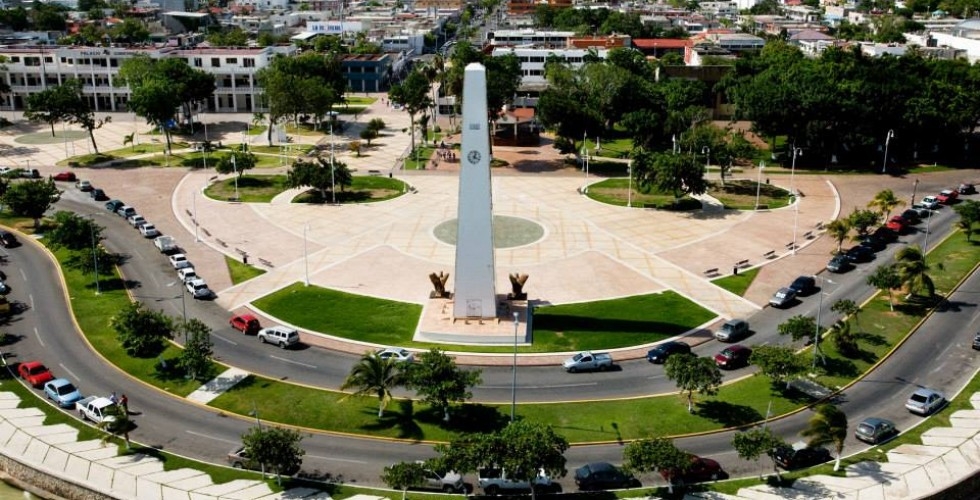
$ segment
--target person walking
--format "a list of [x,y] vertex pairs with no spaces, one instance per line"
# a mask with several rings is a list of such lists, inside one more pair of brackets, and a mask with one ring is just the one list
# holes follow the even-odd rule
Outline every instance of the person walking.
[[124,394],[122,394],[120,398],[119,403],[123,411],[127,413],[128,415],[128,397]]
[[111,403],[116,404],[118,401],[118,399],[115,391],[113,391],[108,398],[109,399]]

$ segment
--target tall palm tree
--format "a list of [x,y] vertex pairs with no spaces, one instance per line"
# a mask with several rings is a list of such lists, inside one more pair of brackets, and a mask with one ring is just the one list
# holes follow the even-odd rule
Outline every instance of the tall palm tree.
[[851,225],[847,219],[837,219],[827,224],[825,227],[828,234],[837,241],[838,245],[837,252],[841,252],[843,242],[846,240],[851,230]]
[[834,444],[835,460],[834,471],[838,471],[840,466],[840,459],[848,433],[848,424],[846,415],[834,405],[824,404],[816,408],[816,414],[809,420],[808,427],[801,432],[804,437],[809,437],[808,446],[816,446],[828,444]]
[[928,293],[928,297],[933,297],[935,293],[934,283],[931,278],[927,273],[931,268],[926,262],[925,255],[919,247],[913,245],[904,247],[896,254],[897,268],[899,277],[902,283],[907,286],[910,294],[915,294],[920,290],[924,288]]
[[905,205],[905,201],[898,199],[891,189],[886,189],[876,194],[874,198],[868,203],[868,208],[876,208],[883,214],[883,219],[887,221],[892,210],[896,207]]
[[357,389],[349,396],[365,396],[376,395],[379,400],[378,418],[382,417],[385,408],[392,398],[392,389],[402,383],[403,373],[398,361],[393,358],[383,359],[376,352],[371,352],[364,355],[354,366],[342,385],[340,390]]

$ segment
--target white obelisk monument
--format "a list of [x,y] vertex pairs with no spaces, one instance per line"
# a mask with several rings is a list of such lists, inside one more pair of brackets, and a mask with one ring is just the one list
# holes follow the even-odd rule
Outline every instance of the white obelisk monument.
[[462,141],[458,204],[454,302],[453,316],[460,318],[472,317],[485,318],[495,318],[497,314],[492,216],[492,198],[490,168],[490,142],[487,100],[486,69],[481,63],[471,63],[466,66],[464,76],[462,119]]

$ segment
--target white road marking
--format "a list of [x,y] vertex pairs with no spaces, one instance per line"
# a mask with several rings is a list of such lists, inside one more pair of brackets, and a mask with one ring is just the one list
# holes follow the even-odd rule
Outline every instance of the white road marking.
[[27,281],[27,277],[23,269],[19,269],[20,273],[21,274],[24,281]]
[[59,366],[73,378],[77,381],[80,381],[79,377],[76,375],[63,364],[59,362]]
[[276,356],[269,356],[272,358],[277,360],[302,366],[314,369],[317,369],[317,366],[309,364],[299,362]]
[[35,305],[34,301],[33,296],[32,294],[29,294],[29,301],[31,305],[31,309],[35,309]]
[[239,344],[238,343],[231,340],[226,339],[220,335],[219,335],[212,333],[212,337],[215,338],[219,339],[229,344],[237,346]]
[[36,327],[34,328],[34,332],[38,340],[38,341],[42,347],[46,347],[46,346],[38,331]]
[[202,437],[210,439],[235,445],[240,444],[239,441],[230,440],[219,438],[214,437],[213,435],[200,433],[192,431],[184,431],[187,433],[195,436]]
[[325,460],[339,462],[361,464],[367,464],[366,461],[353,460],[349,459],[345,459],[330,457],[326,457],[314,455],[305,455],[306,457]]
[[[518,386],[524,389],[540,389],[563,388],[597,386],[598,382],[592,382],[590,383],[586,383],[570,384],[537,386],[523,385]],[[511,389],[513,385],[502,385],[498,386],[491,385],[487,386],[480,386],[481,388],[492,389]]]

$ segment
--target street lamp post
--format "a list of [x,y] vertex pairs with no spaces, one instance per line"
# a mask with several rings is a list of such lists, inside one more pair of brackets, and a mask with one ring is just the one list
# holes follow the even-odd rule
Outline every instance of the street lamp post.
[[[186,307],[185,291],[181,288],[179,291],[181,295],[182,314],[183,322],[186,325],[187,320]],[[184,286],[184,282],[179,279],[166,285],[169,287],[175,285],[179,285],[179,288]]]
[[673,136],[672,134],[672,153],[676,155],[678,151],[678,147],[676,135],[675,133]]
[[[820,322],[824,292],[821,286],[820,294],[813,340],[814,350],[814,355],[812,365],[815,370],[818,357],[822,359],[822,355],[819,350],[820,330]],[[837,284],[831,280],[815,275],[815,277],[829,284]]]
[[[332,121],[330,125],[331,147],[330,159],[331,173],[331,203],[336,205],[335,188],[335,177],[334,154],[334,138],[332,128]],[[418,162],[418,158],[416,158],[416,165]]]
[[628,200],[627,207],[629,208],[631,207],[632,189],[632,170],[633,160],[631,159],[628,164],[628,173],[629,177],[628,190]]
[[791,192],[795,198],[794,203],[794,216],[793,239],[793,247],[792,249],[793,255],[796,255],[797,249],[798,219],[800,200],[800,198],[795,188],[795,165],[797,156],[802,156],[802,148],[798,148],[794,146],[791,167]]
[[234,174],[235,194],[235,199],[237,202],[240,198],[239,196],[238,177],[236,157],[234,151],[231,156],[231,160],[233,167]]
[[765,161],[760,161],[757,174],[757,192],[756,197],[755,210],[758,210],[760,205],[761,176],[762,172],[765,167]]
[[192,194],[192,202],[193,220],[195,231],[195,242],[200,242],[199,235],[199,223],[197,218],[196,203],[196,196],[197,192],[195,190]]
[[923,248],[923,255],[925,259],[928,249],[928,245],[930,233],[930,229],[931,217],[933,213],[933,209],[929,209],[929,214],[927,218],[926,233]]
[[95,279],[96,289],[96,296],[101,294],[99,278],[97,251],[95,235],[94,230],[94,214],[89,214],[90,222],[90,232],[93,256],[94,275]]
[[920,180],[916,179],[915,180],[913,184],[913,191],[911,199],[910,207],[914,205],[915,203],[915,199],[917,188],[919,181]]
[[512,399],[510,422],[514,422],[516,417],[516,395],[517,373],[517,357],[518,339],[519,317],[519,312],[513,312],[514,324],[514,339],[513,362]]
[[890,141],[894,136],[894,131],[890,129],[887,134],[886,138],[883,163],[882,174],[886,173],[887,165],[888,153],[888,149]]
[[308,255],[307,234],[309,228],[309,224],[307,222],[304,226],[303,235],[304,266],[305,268],[305,286],[309,287],[310,283],[309,276]]
[[[707,173],[710,163],[710,147],[706,146],[704,146],[701,152],[706,155],[705,166],[705,172]],[[722,175],[722,181],[723,179],[723,173]]]

